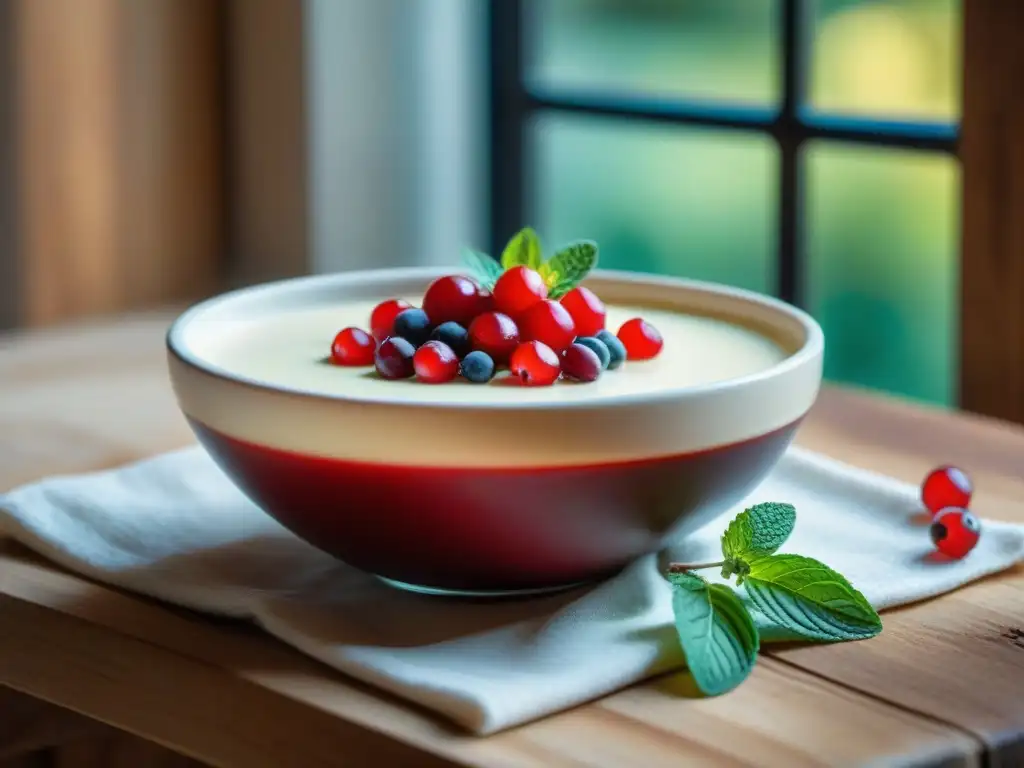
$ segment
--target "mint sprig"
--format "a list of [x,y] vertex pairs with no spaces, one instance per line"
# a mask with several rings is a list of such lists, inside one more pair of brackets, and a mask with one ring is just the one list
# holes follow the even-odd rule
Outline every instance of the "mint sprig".
[[573,242],[559,250],[548,259],[544,258],[539,236],[532,228],[526,227],[519,231],[509,240],[498,259],[477,251],[468,250],[463,253],[463,264],[473,278],[486,288],[491,289],[503,272],[517,266],[524,266],[537,271],[543,278],[548,288],[548,297],[556,301],[581,283],[596,266],[598,250],[596,243],[588,241]]
[[723,561],[690,565],[673,562],[669,567],[667,577],[672,586],[676,629],[689,670],[701,692],[714,696],[736,688],[752,672],[760,644],[753,615],[743,599],[727,585],[709,583],[692,571],[721,567],[723,578],[737,577],[736,586],[742,586],[753,610],[800,639],[835,642],[873,637],[882,631],[881,619],[865,597],[843,576],[815,559],[793,554],[775,554],[795,527],[796,511],[791,504],[769,502],[752,506],[734,517],[721,539]]

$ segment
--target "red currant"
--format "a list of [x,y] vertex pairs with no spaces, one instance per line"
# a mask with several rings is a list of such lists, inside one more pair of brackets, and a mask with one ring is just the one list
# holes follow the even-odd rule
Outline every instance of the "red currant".
[[493,296],[472,279],[459,275],[452,275],[438,278],[432,282],[426,291],[423,301],[423,309],[429,318],[431,325],[436,326],[449,321],[453,321],[465,327],[477,316],[489,310],[493,305]]
[[938,468],[929,473],[922,484],[921,491],[921,498],[924,505],[933,516],[945,507],[956,507],[967,508],[973,492],[972,484],[968,476],[961,470],[955,467],[947,465]]
[[512,354],[510,362],[510,370],[525,386],[548,386],[553,384],[557,379],[560,373],[560,363],[558,355],[547,345],[538,341],[528,341],[519,345]]
[[393,334],[394,322],[398,314],[412,306],[408,303],[400,299],[389,299],[377,305],[371,313],[370,322],[371,335],[379,342]]
[[413,359],[416,350],[410,342],[400,337],[389,337],[379,344],[376,351],[375,358],[376,370],[383,379],[400,379],[412,377],[414,371]]
[[977,518],[964,508],[954,507],[948,507],[937,512],[930,529],[930,534],[933,542],[938,550],[951,558],[958,559],[965,557],[975,546],[980,538],[981,526]]
[[620,327],[617,336],[626,348],[628,360],[648,360],[658,356],[663,346],[663,339],[659,331],[652,325],[640,318],[634,318],[627,321]]
[[602,369],[601,359],[594,350],[581,343],[573,343],[565,351],[562,356],[561,367],[562,374],[567,378],[582,382],[593,382],[600,376]]
[[374,364],[375,343],[372,337],[360,328],[349,327],[340,331],[333,340],[331,351],[331,358],[334,363],[344,366],[368,366]]
[[520,341],[520,332],[515,322],[508,315],[498,312],[487,312],[474,319],[469,328],[469,338],[472,349],[485,352],[497,363],[506,363]]
[[421,382],[434,384],[447,382],[452,380],[459,374],[459,360],[455,352],[447,345],[440,341],[432,340],[427,342],[416,350],[413,361],[416,376]]
[[496,282],[493,292],[496,310],[516,318],[522,313],[537,303],[547,298],[548,288],[540,274],[536,271],[524,266],[517,266],[505,271]]
[[539,341],[559,353],[566,349],[577,335],[574,321],[566,308],[556,301],[544,300],[534,305],[519,318],[521,338],[525,341]]
[[605,328],[606,314],[605,306],[598,296],[584,286],[578,286],[563,296],[560,302],[567,310],[574,321],[577,335],[585,337],[594,336]]

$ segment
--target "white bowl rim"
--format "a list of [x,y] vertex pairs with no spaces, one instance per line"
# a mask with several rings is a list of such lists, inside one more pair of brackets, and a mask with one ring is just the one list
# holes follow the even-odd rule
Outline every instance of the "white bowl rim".
[[323,286],[333,284],[372,286],[384,282],[427,280],[460,271],[449,267],[402,267],[303,276],[268,282],[224,292],[196,303],[180,314],[169,327],[165,339],[168,352],[183,363],[210,376],[257,390],[324,402],[383,405],[421,410],[435,408],[453,411],[480,411],[511,410],[526,411],[633,407],[699,399],[713,393],[720,394],[730,390],[754,387],[817,361],[824,353],[824,334],[819,324],[806,312],[782,300],[753,291],[711,282],[620,270],[594,270],[594,278],[641,286],[646,285],[715,295],[761,307],[796,321],[804,332],[804,342],[800,348],[769,368],[748,375],[703,384],[667,388],[652,392],[611,394],[578,401],[542,401],[528,402],[512,397],[507,400],[465,402],[417,400],[411,401],[368,395],[355,396],[273,384],[266,381],[241,375],[192,354],[183,339],[188,324],[216,306],[245,297],[255,297],[286,289],[299,290],[304,286]]

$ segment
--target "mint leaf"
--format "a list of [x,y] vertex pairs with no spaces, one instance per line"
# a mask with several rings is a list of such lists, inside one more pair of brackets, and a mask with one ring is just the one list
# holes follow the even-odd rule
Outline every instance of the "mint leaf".
[[759,636],[745,605],[729,587],[717,584],[712,585],[692,572],[669,574],[669,580],[673,585],[673,606],[676,628],[689,670],[700,690],[708,695],[717,695],[728,692],[744,681],[753,669],[759,647]]
[[873,637],[882,630],[881,619],[863,595],[841,575],[819,561],[798,555],[783,554],[766,556],[752,560],[744,585],[753,604],[773,622],[806,638],[828,641],[852,640]]
[[722,538],[722,553],[728,559],[738,559],[747,560],[754,557],[773,554],[786,540],[795,526],[796,510],[791,504],[768,502],[755,505],[740,513],[730,524]]
[[525,227],[510,239],[502,254],[501,265],[505,270],[517,266],[525,266],[535,270],[541,266],[543,259],[539,237],[533,229]]
[[503,272],[501,265],[489,255],[467,249],[463,254],[463,262],[472,275],[481,285],[489,290],[493,288],[494,284]]
[[569,245],[559,251],[540,266],[539,271],[548,287],[550,299],[557,299],[569,292],[581,282],[597,264],[598,251],[596,243],[588,241],[581,241]]

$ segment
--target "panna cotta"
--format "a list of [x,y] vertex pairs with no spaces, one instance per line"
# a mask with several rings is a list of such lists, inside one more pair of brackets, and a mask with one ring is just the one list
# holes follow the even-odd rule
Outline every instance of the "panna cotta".
[[[332,364],[329,358],[329,341],[341,327],[368,327],[368,319],[379,299],[360,299],[307,307],[289,308],[260,317],[197,319],[192,333],[192,352],[209,363],[239,377],[281,389],[333,397],[375,401],[401,400],[410,403],[465,403],[496,404],[513,400],[535,403],[595,401],[629,395],[643,395],[707,385],[760,373],[779,363],[788,354],[778,343],[753,329],[718,318],[650,307],[607,305],[607,327],[614,330],[633,317],[642,316],[661,331],[665,346],[657,359],[629,362],[588,384],[561,383],[550,387],[521,387],[502,371],[489,384],[477,385],[458,379],[446,385],[422,385],[412,378],[393,382],[379,377],[372,367],[349,367]],[[414,305],[418,297],[405,296],[405,300]]]

